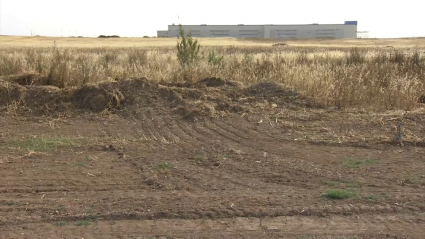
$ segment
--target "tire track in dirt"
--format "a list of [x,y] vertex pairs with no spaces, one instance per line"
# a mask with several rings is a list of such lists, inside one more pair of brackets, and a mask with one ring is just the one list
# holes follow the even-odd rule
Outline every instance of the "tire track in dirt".
[[233,134],[238,136],[241,138],[250,139],[252,140],[253,138],[258,139],[262,141],[272,142],[276,142],[278,140],[272,136],[261,131],[249,130],[249,126],[253,124],[248,122],[241,119],[240,120],[239,118],[237,122],[233,122],[231,121],[226,119],[222,120],[213,119],[212,121],[216,126],[221,128],[226,131],[233,133]]
[[226,140],[230,143],[232,143],[240,145],[247,147],[250,147],[242,142],[246,139],[242,138],[233,136],[227,132],[222,132],[224,131],[217,127],[212,123],[210,122],[204,122],[202,126],[203,126],[203,129],[207,129],[204,131],[210,131],[206,134],[209,135],[218,135],[223,141]]
[[[235,133],[234,130],[229,130],[228,128],[222,127],[222,125],[217,124],[216,121],[208,121],[202,125],[211,133],[208,134],[215,134],[220,136],[230,142],[235,143],[239,145],[247,148],[254,149],[259,151],[275,153],[279,150],[272,144],[270,144],[270,141],[262,139],[255,139],[247,135],[244,135],[239,132]],[[233,128],[237,130],[243,125],[238,126]]]
[[182,135],[176,134],[174,126],[176,122],[174,121],[176,120],[169,118],[171,117],[163,117],[162,120],[163,121],[163,125],[162,130],[166,132],[168,132],[169,136],[172,140],[170,141],[179,146],[181,141],[185,142],[188,139]]
[[[180,120],[173,119],[172,117],[165,116],[161,118],[160,118],[159,122],[160,121],[162,125],[160,128],[161,134],[165,134],[164,135],[168,134],[170,139],[172,139],[174,145],[178,147],[182,150],[188,150],[188,148],[193,147],[193,145],[197,143],[197,140],[195,140],[194,135],[189,132],[186,130],[184,130]],[[157,123],[157,125],[160,124],[160,123]]]
[[[65,187],[60,183],[55,184],[47,185],[42,182],[37,183],[39,184],[34,184],[34,179],[28,179],[27,181],[17,180],[13,181],[9,181],[9,184],[5,185],[0,185],[0,193],[4,194],[9,193],[23,193],[46,192],[53,192],[57,191],[64,192],[75,191],[84,192],[93,190],[98,191],[106,191],[112,188],[120,188],[124,190],[131,189],[136,189],[141,187],[137,184],[119,183],[103,183],[100,185],[93,184],[95,183],[82,184],[77,181],[71,181],[67,182],[67,186]],[[58,180],[58,178],[52,178],[48,179],[43,180],[48,181]],[[73,186],[69,186],[69,185],[75,184]]]
[[[215,191],[217,190],[224,191],[222,190],[229,191],[237,189],[242,186],[248,190],[252,190],[258,187],[252,187],[253,183],[248,181],[245,179],[235,179],[231,177],[232,175],[214,170],[209,169],[205,167],[201,168],[196,168],[187,170],[180,175],[179,176],[185,179],[191,179],[192,182],[205,182],[202,186],[197,189],[200,191]],[[199,171],[202,171],[202,175],[199,174]]]
[[282,169],[274,168],[274,170],[269,170],[265,168],[260,165],[258,166],[254,163],[250,165],[244,165],[230,161],[227,161],[225,165],[226,166],[221,169],[227,171],[228,175],[237,174],[241,174],[246,175],[250,179],[244,178],[240,180],[255,180],[257,184],[262,185],[258,187],[261,188],[263,187],[271,189],[271,186],[279,191],[284,189],[285,193],[289,188],[297,188],[297,191],[291,190],[294,194],[299,194],[301,189],[308,190],[312,188],[312,187],[299,182],[305,181],[303,177],[295,177],[290,171],[294,169]]
[[143,130],[148,136],[147,138],[148,140],[157,141],[161,140],[162,137],[163,136],[158,133],[153,121],[154,121],[152,114],[148,114],[147,111],[151,109],[149,108],[145,110],[144,110],[140,117],[141,117],[141,123]]
[[172,134],[179,138],[179,140],[178,144],[184,144],[193,143],[193,137],[192,137],[184,131],[182,129],[179,125],[178,121],[174,120],[170,120],[169,126],[169,130],[173,133]]
[[[221,127],[216,125],[215,120],[207,120],[201,122],[191,123],[187,122],[177,121],[176,122],[180,129],[186,134],[192,138],[192,141],[198,144],[209,146],[211,146],[211,140],[215,143],[214,145],[218,146],[218,144],[224,145],[228,143],[250,148],[254,146],[255,148],[255,144],[251,142],[252,137],[241,135],[243,134],[236,134]],[[256,141],[257,145],[259,141],[263,149],[266,142],[260,140]],[[244,143],[245,141],[250,143]]]
[[181,132],[181,135],[184,135],[185,139],[186,139],[185,142],[190,143],[192,143],[199,142],[199,138],[195,137],[195,135],[188,129],[187,128],[187,124],[178,120],[176,120],[173,128],[178,132]]
[[180,139],[177,135],[173,134],[173,133],[168,126],[167,122],[171,122],[167,120],[170,118],[167,116],[157,116],[153,118],[154,131],[155,130],[161,137],[160,142],[166,144],[174,144],[174,145],[178,143]]
[[181,140],[179,136],[173,133],[169,126],[174,121],[167,116],[156,115],[152,115],[152,113],[148,113],[149,109],[143,111],[143,113],[139,113],[135,122],[142,127],[138,133],[142,135],[141,139],[142,138],[148,141],[156,142],[164,144],[177,143]]
[[116,238],[125,235],[147,236],[160,235],[172,235],[176,237],[185,237],[189,236],[202,237],[220,237],[224,236],[233,238],[237,237],[238,233],[244,232],[243,238],[255,238],[264,237],[265,233],[270,238],[274,238],[299,234],[313,234],[319,236],[330,236],[361,235],[365,234],[382,238],[386,237],[386,235],[401,236],[411,238],[421,238],[424,234],[417,228],[425,228],[425,222],[422,220],[419,221],[402,215],[388,215],[382,216],[370,215],[366,215],[358,218],[352,217],[333,216],[329,218],[297,216],[283,216],[268,218],[246,217],[240,217],[216,220],[212,219],[193,220],[189,219],[185,220],[173,219],[149,220],[117,220],[112,224],[108,221],[100,221],[85,226],[83,230],[74,224],[66,225],[67,230],[65,231],[60,227],[54,227],[49,223],[29,223],[14,227],[0,228],[3,229],[2,237],[7,238],[21,236],[26,229],[32,230],[33,234],[41,237],[44,236],[73,237],[77,236],[87,238],[95,237],[98,238]]
[[[276,183],[272,185],[268,182],[263,180],[263,176],[269,174],[270,172],[258,167],[259,166],[251,167],[254,165],[236,164],[232,162],[234,161],[230,158],[228,159],[216,160],[204,162],[196,163],[191,163],[192,167],[187,171],[184,172],[186,176],[189,175],[194,175],[199,178],[207,177],[206,181],[214,181],[219,188],[223,188],[227,190],[231,190],[239,188],[241,186],[246,188],[250,190],[254,190],[278,188],[282,190],[286,185]],[[242,177],[234,178],[233,175],[238,174],[245,175]],[[214,161],[218,162],[219,166],[214,166]],[[202,175],[199,175],[199,171],[202,171]],[[208,190],[208,188],[204,188],[204,190]],[[284,189],[288,190],[289,188]]]
[[50,186],[52,187],[41,186],[43,187],[37,186],[32,187],[24,186],[16,186],[12,185],[5,188],[0,188],[0,193],[6,194],[21,193],[27,194],[36,193],[60,192],[78,192],[99,191],[97,192],[111,190],[111,188],[119,188],[123,190],[134,190],[142,188],[140,184],[132,184],[124,183],[122,184],[107,184],[97,185],[91,184],[84,187],[80,186],[70,186],[64,187],[60,185]]
[[[0,221],[4,225],[16,225],[22,223],[34,223],[42,221],[46,222],[83,220],[87,215],[84,209],[91,208],[92,214],[102,220],[115,220],[136,219],[140,220],[173,218],[178,219],[201,219],[205,218],[216,219],[239,217],[257,217],[261,218],[283,216],[319,216],[323,217],[331,215],[338,216],[356,215],[361,216],[373,214],[381,216],[400,214],[409,215],[413,217],[420,215],[423,211],[388,205],[368,205],[360,203],[343,203],[339,205],[323,205],[311,206],[313,198],[303,202],[307,205],[300,205],[293,201],[283,207],[282,202],[287,200],[280,197],[267,195],[261,196],[236,192],[229,194],[229,197],[224,199],[215,195],[214,192],[206,193],[192,197],[189,191],[186,195],[174,196],[170,193],[153,193],[148,196],[133,195],[124,193],[125,198],[118,195],[109,196],[103,193],[100,195],[114,200],[114,206],[122,209],[111,212],[95,212],[103,207],[98,201],[83,197],[84,201],[77,201],[69,199],[58,201],[58,198],[48,198],[44,200],[39,198],[22,199],[15,202],[20,205],[13,207],[0,207],[0,212],[3,212],[3,218],[16,218],[12,221]],[[49,215],[44,212],[55,212],[60,205],[68,205],[72,203],[72,210],[62,214]],[[15,216],[25,211],[26,217],[18,217]],[[123,206],[132,204],[133,207],[137,206],[137,210]],[[158,207],[149,209],[148,205],[156,205]],[[46,207],[47,202],[51,205],[56,207]],[[177,203],[184,205],[181,209]],[[164,207],[161,205],[169,205]]]
[[193,146],[201,147],[201,148],[206,150],[209,148],[213,147],[217,150],[223,148],[222,143],[219,138],[211,136],[212,135],[206,135],[200,131],[198,127],[196,127],[196,123],[192,124],[185,122],[177,121],[177,124],[182,131],[191,137],[191,142],[193,142]]
[[139,137],[137,137],[147,141],[149,141],[154,140],[152,136],[149,131],[149,125],[148,120],[144,114],[138,114],[137,118],[135,119],[134,120],[138,126],[142,129],[138,130],[137,129],[137,133],[139,134]]

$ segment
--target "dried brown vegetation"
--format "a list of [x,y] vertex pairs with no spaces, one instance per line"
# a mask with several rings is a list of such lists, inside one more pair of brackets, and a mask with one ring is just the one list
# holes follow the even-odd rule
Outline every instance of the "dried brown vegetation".
[[150,49],[138,48],[62,48],[54,46],[49,48],[5,48],[0,50],[0,75],[19,74],[25,72],[38,73],[46,84],[59,87],[78,86],[131,77],[144,77],[157,82],[192,82],[209,77],[217,77],[242,82],[247,85],[265,81],[273,81],[293,89],[309,98],[315,106],[374,110],[397,109],[408,110],[420,106],[420,100],[425,93],[425,57],[419,48],[412,49],[374,48],[332,48],[296,47],[274,48],[270,46],[242,47],[204,47],[198,60],[188,68],[182,68],[177,59],[175,49],[166,47]]

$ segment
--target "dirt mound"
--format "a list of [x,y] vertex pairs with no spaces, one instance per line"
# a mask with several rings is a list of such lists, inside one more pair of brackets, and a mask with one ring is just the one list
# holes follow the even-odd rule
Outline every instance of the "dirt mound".
[[270,97],[291,97],[298,96],[298,93],[295,92],[289,89],[284,88],[280,85],[274,82],[263,82],[258,84],[257,84],[250,87],[246,88],[245,93],[248,96]]
[[202,102],[196,102],[198,103],[190,104],[186,104],[178,107],[173,111],[178,114],[182,116],[182,119],[194,122],[200,118],[207,117],[212,118],[210,117],[214,117],[217,113],[213,104]]
[[19,85],[11,83],[7,81],[2,81],[0,78],[0,107],[9,105],[20,100],[22,96],[22,94],[25,90],[25,88]]
[[202,84],[203,84],[208,87],[215,87],[222,86],[226,84],[226,81],[222,79],[218,78],[208,78],[201,80],[197,83]]
[[93,112],[101,112],[105,110],[109,110],[127,117],[146,118],[145,112],[149,109],[153,111],[152,115],[162,115],[173,114],[179,117],[193,121],[205,117],[217,117],[232,113],[252,112],[277,109],[285,104],[300,103],[298,94],[275,83],[271,82],[260,83],[246,88],[240,83],[218,78],[207,78],[193,84],[176,85],[164,83],[160,84],[152,82],[145,78],[131,79],[126,79],[110,82],[106,82],[95,85],[87,85],[75,88],[61,88],[37,84],[43,84],[42,77],[36,74],[23,74],[0,78],[0,107],[7,107],[12,104],[22,109],[29,110],[33,113],[51,113],[60,112],[77,113],[82,111]]
[[59,104],[63,101],[66,101],[67,91],[61,90],[57,87],[53,86],[33,86],[29,87],[25,87],[25,90],[22,95],[23,97],[22,99],[26,106],[31,108],[35,108],[48,105],[51,106]]
[[226,85],[240,87],[241,87],[244,85],[240,82],[233,81],[229,80],[225,80],[220,78],[210,77],[212,78],[201,79],[203,80],[198,81],[198,85],[204,85],[208,87],[218,87]]
[[125,99],[122,93],[117,89],[111,88],[107,89],[106,85],[92,86],[86,86],[82,87],[77,90],[72,94],[71,101],[75,103],[77,107],[95,112],[99,112],[106,109],[110,109],[119,108],[121,104]]
[[159,86],[159,95],[168,102],[168,106],[172,108],[178,107],[179,105],[184,104],[184,103],[183,99],[181,95],[175,91],[167,87]]
[[312,105],[305,97],[290,89],[286,88],[281,85],[274,82],[263,82],[251,86],[246,88],[242,91],[245,97],[245,101],[247,101],[253,104],[257,104],[254,102],[259,102],[263,99],[265,106],[259,106],[264,109],[269,108],[278,108],[282,107],[287,108],[311,107]]
[[[0,80],[0,107],[6,107],[14,104],[18,109],[24,111],[29,110],[33,113],[41,112],[42,113],[58,111],[77,108],[98,112],[107,109],[119,108],[124,98],[123,94],[108,83],[102,84],[95,86],[85,86],[78,88],[71,88],[61,89],[55,86],[41,85],[34,85],[29,81],[34,80],[33,76],[29,75],[26,77],[10,78],[6,81],[4,80]],[[67,105],[65,108],[62,106]]]

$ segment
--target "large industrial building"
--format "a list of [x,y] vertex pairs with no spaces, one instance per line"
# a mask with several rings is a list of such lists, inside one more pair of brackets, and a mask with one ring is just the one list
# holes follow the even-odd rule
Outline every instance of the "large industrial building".
[[[343,24],[316,24],[318,23],[303,25],[246,25],[242,24],[236,25],[208,25],[204,24],[200,25],[183,25],[183,28],[186,33],[190,31],[193,37],[222,37],[245,38],[265,38],[288,39],[330,39],[353,38],[357,38],[357,21],[347,21]],[[157,37],[178,37],[179,33],[179,25],[168,25],[168,30],[164,31],[157,31]]]

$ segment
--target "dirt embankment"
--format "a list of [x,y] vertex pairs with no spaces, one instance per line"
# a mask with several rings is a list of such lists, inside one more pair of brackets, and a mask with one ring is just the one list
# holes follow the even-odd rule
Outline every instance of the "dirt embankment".
[[402,126],[401,130],[403,145],[425,146],[425,127],[416,123],[425,119],[422,109],[412,112],[392,111],[371,113],[357,110],[351,111],[318,108],[311,104],[307,98],[274,82],[263,82],[249,86],[230,80],[215,78],[203,79],[191,84],[183,83],[153,82],[145,78],[133,79],[115,79],[95,85],[88,85],[70,88],[60,88],[48,85],[48,79],[37,74],[23,74],[0,77],[0,112],[46,116],[77,116],[83,114],[111,113],[127,119],[142,119],[166,116],[175,119],[192,122],[227,117],[242,117],[251,122],[255,122],[260,126],[266,124],[281,130],[282,137],[290,141],[295,140],[307,141],[318,144],[326,143],[344,145],[366,146],[371,143],[376,144],[388,144],[397,145],[401,143],[397,139],[398,125]]
[[106,82],[95,85],[88,85],[80,87],[62,89],[48,85],[48,80],[36,74],[20,74],[22,75],[5,76],[0,78],[0,107],[4,110],[13,106],[20,112],[29,111],[33,113],[52,113],[59,112],[72,113],[76,110],[99,112],[107,110],[126,115],[130,114],[139,108],[154,107],[166,113],[173,113],[181,116],[186,119],[194,120],[204,117],[213,117],[222,116],[227,113],[248,112],[258,109],[262,110],[275,108],[282,103],[293,104],[297,106],[305,105],[306,101],[299,98],[298,94],[275,83],[268,82],[246,87],[237,82],[215,78],[207,78],[193,84],[154,83],[145,78],[135,79],[124,79],[111,82]]

